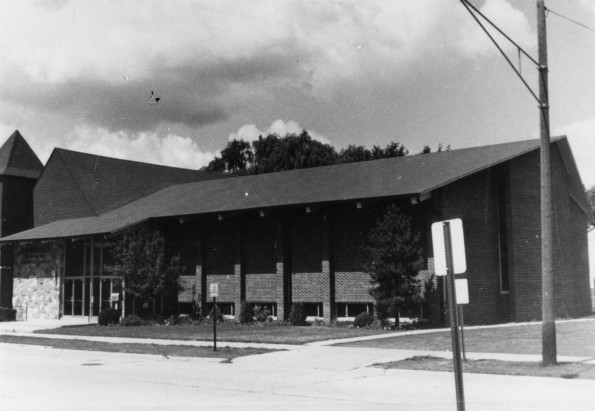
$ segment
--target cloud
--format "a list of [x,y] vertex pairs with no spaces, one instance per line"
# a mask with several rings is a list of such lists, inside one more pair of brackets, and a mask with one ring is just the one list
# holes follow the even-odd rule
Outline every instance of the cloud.
[[155,133],[146,133],[128,134],[124,132],[117,132],[113,133],[101,128],[78,127],[65,148],[106,156],[184,168],[197,169],[206,165],[215,157],[216,153],[202,151],[191,138],[169,134],[164,137],[160,137]]
[[[162,123],[181,124],[193,127],[220,122],[233,116],[250,98],[286,94],[289,87],[318,98],[324,98],[338,91],[355,88],[359,84],[393,85],[435,64],[439,58],[453,54],[470,55],[484,52],[490,47],[477,28],[460,5],[440,0],[412,0],[368,2],[349,0],[338,2],[319,2],[291,0],[219,1],[130,1],[123,2],[97,1],[93,2],[61,1],[46,3],[31,1],[9,2],[3,5],[0,23],[4,33],[19,34],[0,36],[0,91],[5,99],[13,103],[75,116],[78,125],[90,125],[114,131],[147,131]],[[524,16],[505,1],[487,0],[483,9],[521,39],[525,39],[528,28]],[[152,89],[163,98],[150,112],[141,104]],[[430,55],[433,63],[427,64]]]
[[[288,134],[299,134],[305,129],[296,122],[292,121],[286,122],[280,119],[278,119],[271,124],[267,129],[263,131],[253,124],[248,124],[239,128],[237,132],[229,135],[228,139],[229,141],[233,140],[256,141],[261,135],[265,136],[269,134],[277,134],[282,137],[286,136]],[[331,144],[329,140],[321,135],[311,130],[306,130],[312,139],[317,140],[325,144]]]
[[16,129],[15,127],[1,123],[0,124],[0,145],[4,144],[4,143],[12,134]]
[[[479,10],[513,40],[527,51],[531,48],[536,46],[536,37],[532,30],[525,14],[515,8],[506,1],[498,0],[487,0]],[[485,33],[472,17],[468,15],[468,19],[464,21],[459,30],[459,36],[458,47],[461,52],[468,55],[485,55],[498,53],[488,36]],[[516,48],[479,16],[480,20],[503,49],[508,52]]]
[[555,130],[555,135],[563,134],[567,136],[584,185],[587,188],[595,186],[595,162],[593,159],[593,153],[595,153],[595,118],[579,122],[577,122]]

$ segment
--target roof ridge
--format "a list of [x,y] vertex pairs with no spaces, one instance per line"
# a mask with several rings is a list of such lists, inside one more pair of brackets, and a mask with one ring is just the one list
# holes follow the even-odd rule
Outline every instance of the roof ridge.
[[101,158],[103,159],[120,161],[145,165],[164,168],[193,172],[202,173],[198,170],[188,168],[172,166],[160,164],[145,162],[143,161],[126,159],[90,153],[57,147],[53,150],[71,153],[78,155]]

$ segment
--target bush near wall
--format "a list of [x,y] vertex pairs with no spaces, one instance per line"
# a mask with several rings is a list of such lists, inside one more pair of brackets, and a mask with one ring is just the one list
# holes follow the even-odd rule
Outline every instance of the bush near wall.
[[245,300],[241,302],[240,308],[240,312],[238,316],[238,317],[240,324],[246,324],[251,323],[254,319],[254,312],[250,303]]
[[98,324],[101,326],[106,326],[110,324],[118,324],[120,320],[120,315],[118,311],[112,308],[107,308],[100,312],[99,316],[98,317]]
[[17,313],[16,309],[13,309],[0,307],[0,322],[3,322],[16,321],[16,313]]
[[289,321],[292,325],[297,326],[301,326],[306,324],[307,314],[303,303],[293,303],[291,309],[289,317]]

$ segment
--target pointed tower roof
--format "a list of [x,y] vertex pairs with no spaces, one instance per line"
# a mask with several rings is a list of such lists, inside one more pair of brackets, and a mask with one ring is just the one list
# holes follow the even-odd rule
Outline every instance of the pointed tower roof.
[[39,159],[25,140],[18,130],[16,130],[0,148],[0,175],[6,175],[38,179],[43,169],[43,165]]

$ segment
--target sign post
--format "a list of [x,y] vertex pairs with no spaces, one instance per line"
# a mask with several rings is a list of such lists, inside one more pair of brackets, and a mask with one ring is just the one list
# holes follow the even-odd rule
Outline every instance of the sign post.
[[464,326],[463,305],[469,303],[468,284],[467,279],[456,279],[455,284],[457,299],[457,303],[459,310],[459,320],[461,336],[461,346],[462,350],[463,360],[465,362],[467,361],[466,356],[465,346],[464,331]]
[[216,299],[218,296],[218,283],[211,283],[210,286],[210,294],[213,300],[213,343],[214,351],[217,351],[217,341],[216,326],[218,318],[217,312]]
[[455,373],[455,382],[457,405],[457,411],[464,411],[465,407],[460,344],[458,329],[458,314],[455,281],[455,274],[460,274],[466,272],[466,264],[462,223],[461,219],[455,219],[439,222],[432,224],[432,236],[434,255],[435,270],[437,275],[442,276],[447,275],[449,302],[449,311],[454,369]]

